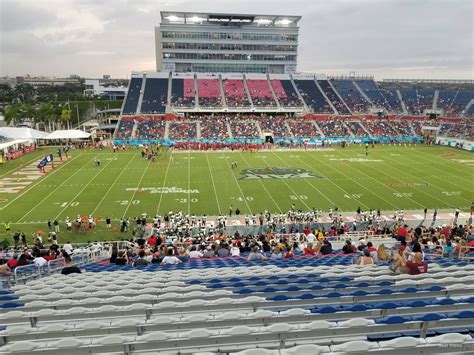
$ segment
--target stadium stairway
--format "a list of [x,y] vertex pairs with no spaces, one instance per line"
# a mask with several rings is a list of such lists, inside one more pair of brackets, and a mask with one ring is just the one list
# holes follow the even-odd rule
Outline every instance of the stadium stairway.
[[156,263],[143,268],[119,267],[102,262],[86,265],[84,274],[56,275],[18,285],[0,294],[1,353],[36,354],[60,354],[113,353],[122,354],[159,353],[180,354],[194,353],[281,354],[328,353],[335,354],[379,352],[390,354],[405,354],[408,348],[414,353],[441,353],[446,351],[446,343],[455,346],[458,353],[474,352],[474,310],[473,265],[460,260],[429,257],[429,273],[416,276],[392,274],[386,265],[360,267],[352,264],[354,256],[336,256],[272,261],[256,263],[240,259],[201,260],[175,266],[160,267]]

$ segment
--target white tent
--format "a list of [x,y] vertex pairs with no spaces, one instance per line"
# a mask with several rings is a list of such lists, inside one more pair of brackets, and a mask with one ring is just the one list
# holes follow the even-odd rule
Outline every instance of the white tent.
[[21,139],[17,139],[19,140],[14,140],[1,143],[0,144],[0,151],[11,146],[13,146],[17,144],[27,143],[30,142],[31,144],[31,140]]
[[4,136],[10,139],[44,139],[45,136],[47,136],[47,133],[30,128],[24,127],[0,127],[0,135]]
[[49,140],[60,139],[85,139],[89,138],[91,134],[80,130],[57,130],[47,135],[47,136],[43,138]]

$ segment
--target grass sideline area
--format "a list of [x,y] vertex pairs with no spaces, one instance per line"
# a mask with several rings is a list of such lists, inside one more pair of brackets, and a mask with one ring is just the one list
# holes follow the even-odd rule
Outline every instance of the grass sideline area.
[[[142,158],[139,147],[115,153],[111,150],[72,150],[68,160],[56,165],[56,169],[37,179],[33,180],[16,193],[0,193],[0,216],[1,228],[0,239],[6,237],[4,221],[11,222],[13,232],[20,230],[26,233],[28,242],[32,242],[31,233],[40,230],[47,231],[47,219],[60,221],[62,232],[58,234],[58,243],[97,240],[111,240],[130,236],[106,230],[104,220],[108,216],[114,220],[117,227],[119,218],[133,218],[146,211],[151,218],[158,212],[162,215],[170,211],[182,211],[186,214],[209,215],[228,214],[230,205],[241,210],[242,214],[258,214],[265,210],[286,213],[293,203],[297,209],[307,210],[317,208],[325,211],[336,206],[343,211],[355,211],[359,206],[363,209],[397,210],[449,209],[460,208],[467,211],[474,200],[474,157],[470,152],[443,147],[409,146],[370,146],[366,157],[364,145],[354,145],[346,149],[336,148],[303,151],[217,152],[188,152],[163,150],[155,163]],[[31,175],[40,174],[31,167],[44,155],[56,152],[56,148],[46,148],[23,157],[24,166],[20,167],[19,159],[0,166],[0,188],[13,185],[22,169],[29,169]],[[96,232],[77,233],[66,232],[63,222],[67,216],[73,220],[79,214],[100,217]],[[94,164],[96,157],[101,163],[100,168]],[[233,161],[237,162],[237,168],[230,168]]]

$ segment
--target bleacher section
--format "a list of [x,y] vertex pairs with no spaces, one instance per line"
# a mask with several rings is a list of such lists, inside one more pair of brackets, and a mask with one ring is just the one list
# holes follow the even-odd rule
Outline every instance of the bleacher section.
[[162,117],[156,116],[152,116],[145,118],[141,117],[137,118],[137,129],[135,134],[137,139],[142,140],[156,140],[163,139],[165,134],[166,121]]
[[474,99],[474,90],[459,90],[454,99],[450,107],[450,115],[453,116],[459,116],[464,110],[469,103],[470,101]]
[[172,82],[171,101],[172,106],[186,108],[190,108],[194,107],[195,103],[194,79],[189,79],[173,78]]
[[377,120],[365,120],[363,123],[364,126],[370,134],[371,136],[376,137],[395,137],[399,135],[397,131],[391,126],[390,122],[385,120],[381,121]]
[[140,78],[132,77],[130,81],[128,90],[125,101],[123,106],[122,113],[124,115],[133,115],[137,112],[137,108],[141,89],[143,80],[144,79]]
[[391,106],[391,100],[387,100],[381,92],[373,80],[356,80],[356,82],[359,87],[365,94],[370,100],[375,107],[384,109],[388,112],[399,112]]
[[369,137],[369,133],[365,130],[363,128],[360,122],[358,121],[346,121],[346,124],[351,131],[354,135],[356,137],[360,138],[365,137]]
[[158,113],[165,113],[166,111],[167,100],[168,92],[168,84],[169,80],[161,78],[147,78],[145,83],[145,87],[141,107],[141,113],[149,114]]
[[272,132],[275,139],[276,138],[288,138],[292,137],[290,130],[286,123],[287,121],[287,117],[283,116],[266,117],[264,116],[258,120],[260,127],[263,132]]
[[399,99],[395,88],[388,88],[380,87],[379,85],[379,90],[380,92],[384,97],[388,103],[390,108],[391,108],[390,112],[397,114],[398,113],[403,113],[403,110],[402,105]]
[[197,79],[197,86],[199,101],[199,107],[222,107],[222,100],[221,93],[220,84],[218,79]]
[[446,115],[452,115],[451,106],[458,92],[458,90],[450,89],[448,90],[439,90],[437,103],[437,107],[438,109],[442,109]]
[[350,137],[350,133],[346,126],[345,125],[342,120],[330,119],[329,119],[322,121],[318,122],[318,124],[325,137],[330,138],[339,137],[343,136]]
[[314,120],[298,119],[294,119],[292,120],[288,120],[288,124],[292,133],[294,137],[309,138],[314,138],[321,137],[320,132],[316,128]]
[[334,113],[330,105],[326,99],[317,87],[314,80],[295,80],[295,83],[303,99],[308,107],[312,108],[314,113]]
[[274,107],[277,105],[273,97],[273,94],[270,88],[269,84],[267,80],[253,80],[247,79],[246,81],[249,92],[254,106],[257,107]]
[[369,104],[365,98],[361,94],[353,84],[352,80],[331,80],[332,84],[337,91],[353,113],[363,113],[368,112]]
[[257,122],[252,119],[240,119],[238,120],[231,120],[229,123],[231,130],[233,138],[260,138],[260,134],[257,127]]
[[271,84],[279,102],[282,107],[302,107],[303,105],[296,92],[290,80],[271,80]]
[[132,131],[135,124],[135,120],[134,117],[122,117],[122,118],[119,122],[117,127],[115,131],[115,139],[119,139],[123,140],[132,139]]
[[235,108],[236,107],[250,107],[250,103],[247,96],[244,85],[243,79],[224,79],[222,83],[223,85],[226,101],[227,106]]
[[169,124],[169,139],[186,140],[191,140],[197,138],[197,131],[196,122],[183,121],[177,120],[179,121],[171,121]]
[[337,95],[331,86],[328,80],[318,80],[317,82],[326,96],[331,102],[334,106],[340,115],[350,115],[351,113],[347,108],[343,102]]
[[206,139],[225,139],[230,138],[228,128],[227,121],[227,117],[222,117],[216,116],[218,117],[208,117],[205,119],[200,120],[201,134],[201,138]]
[[137,354],[149,353],[176,354],[238,354],[242,355],[283,354],[365,354],[375,352],[390,354],[431,354],[451,352],[466,354],[474,352],[473,265],[461,260],[437,257],[427,257],[429,264],[428,274],[414,275],[394,275],[386,264],[361,266],[353,265],[354,255],[331,255],[327,256],[251,262],[242,258],[206,259],[165,267],[154,264],[134,269],[130,266],[118,266],[104,262],[87,265],[83,274],[53,275],[2,291],[0,318],[3,325],[1,354],[88,354],[92,353]]

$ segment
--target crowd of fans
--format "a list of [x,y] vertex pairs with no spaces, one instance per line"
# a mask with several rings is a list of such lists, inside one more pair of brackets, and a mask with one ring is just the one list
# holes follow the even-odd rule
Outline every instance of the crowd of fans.
[[356,137],[360,138],[365,137],[369,137],[369,135],[362,127],[359,121],[345,121],[346,124],[350,130],[354,135]]
[[260,138],[260,134],[258,128],[258,124],[255,119],[247,118],[240,118],[242,119],[232,120],[229,123],[231,130],[233,138]]
[[156,117],[152,117],[148,119],[143,119],[139,120],[137,125],[136,134],[135,133],[136,138],[140,140],[144,140],[163,139],[165,133],[166,121],[160,118]]
[[197,79],[198,97],[199,102],[199,106],[204,107],[218,107],[222,106],[222,100],[220,86],[218,79]]
[[287,125],[288,120],[287,116],[277,115],[275,116],[263,116],[258,119],[258,124],[259,122],[260,127],[263,132],[268,131],[272,132],[275,138],[290,138],[291,134]]
[[319,131],[316,127],[313,120],[297,119],[288,120],[288,124],[294,137],[311,138],[320,137],[321,135]]
[[362,96],[358,90],[353,84],[352,80],[332,80],[331,82],[335,88],[339,93],[350,109],[354,113],[364,113],[368,111],[369,104],[366,99]]
[[203,118],[205,119],[200,119],[201,138],[208,139],[224,139],[229,138],[229,133],[227,123],[228,125],[228,118],[225,116],[215,115],[217,116],[210,116]]
[[334,137],[347,137],[351,136],[349,131],[343,122],[343,120],[335,119],[328,119],[323,121],[318,121],[317,125],[318,124],[325,137],[329,138]]
[[229,79],[223,79],[222,83],[225,95],[226,103],[228,107],[250,107],[251,105],[246,93],[244,85],[243,80]]
[[365,120],[363,123],[364,126],[372,136],[377,137],[391,137],[398,136],[399,134],[391,125],[389,121],[383,120],[385,121],[375,120]]
[[276,103],[273,97],[273,94],[270,88],[267,80],[251,80],[247,79],[247,86],[254,106],[259,107],[275,107]]
[[118,139],[131,139],[132,135],[133,128],[135,124],[135,120],[133,118],[123,117],[120,121],[118,126],[115,132],[115,138]]
[[303,105],[301,101],[290,80],[271,80],[271,84],[281,107],[302,107]]
[[348,115],[351,113],[350,112],[344,103],[338,96],[331,86],[327,80],[318,80],[318,83],[321,88],[321,89],[326,96],[331,102],[338,112],[339,114],[344,115]]
[[193,139],[197,138],[197,129],[196,122],[182,121],[171,121],[169,124],[169,139]]

